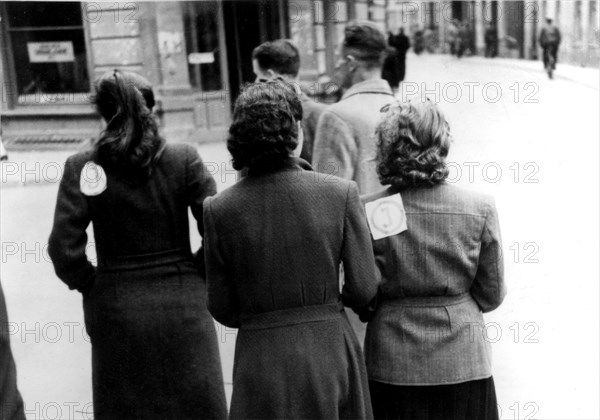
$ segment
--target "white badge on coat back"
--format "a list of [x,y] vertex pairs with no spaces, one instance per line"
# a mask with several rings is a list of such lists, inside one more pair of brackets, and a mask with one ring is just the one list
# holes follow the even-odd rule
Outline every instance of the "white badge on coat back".
[[89,196],[95,196],[101,194],[107,187],[107,178],[104,169],[99,165],[89,160],[84,166],[81,172],[80,179],[80,188],[83,194]]
[[376,240],[395,235],[407,230],[407,221],[402,199],[399,193],[391,196],[381,198],[372,202],[366,203],[365,208],[370,229],[374,240]]

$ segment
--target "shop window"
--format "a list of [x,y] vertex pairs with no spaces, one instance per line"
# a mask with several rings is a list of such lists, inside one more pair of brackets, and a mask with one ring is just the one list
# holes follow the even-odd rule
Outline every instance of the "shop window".
[[11,61],[19,103],[60,102],[63,94],[90,92],[90,85],[87,65],[86,46],[80,2],[6,2],[4,8],[3,19],[6,23],[6,29],[8,37],[8,50],[12,57]]
[[184,4],[184,17],[186,44],[188,56],[188,67],[190,82],[193,87],[206,91],[222,90],[223,88],[220,62],[218,12],[218,1],[202,1],[200,2],[188,2]]

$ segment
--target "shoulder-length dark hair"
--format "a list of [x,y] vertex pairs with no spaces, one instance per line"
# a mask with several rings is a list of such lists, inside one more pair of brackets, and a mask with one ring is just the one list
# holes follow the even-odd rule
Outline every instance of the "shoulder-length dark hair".
[[378,175],[382,184],[398,187],[426,187],[441,183],[448,177],[448,171],[445,162],[450,146],[450,134],[449,125],[441,112],[433,102],[427,100],[391,106],[376,129],[377,149],[376,158]]
[[235,169],[240,170],[246,167],[252,171],[268,172],[278,167],[289,158],[292,152],[298,146],[298,126],[297,122],[302,120],[302,107],[299,96],[292,85],[281,80],[274,80],[266,82],[248,84],[236,100],[233,115],[233,121],[229,129],[229,135],[227,141],[227,147],[232,156],[232,164]]
[[159,135],[157,123],[151,111],[155,103],[153,90],[149,82],[144,78],[131,72],[115,70],[106,73],[95,82],[95,95],[92,100],[98,112],[106,122],[106,127],[97,140],[94,145],[98,162],[108,170],[127,176],[148,176],[159,157],[166,141]]

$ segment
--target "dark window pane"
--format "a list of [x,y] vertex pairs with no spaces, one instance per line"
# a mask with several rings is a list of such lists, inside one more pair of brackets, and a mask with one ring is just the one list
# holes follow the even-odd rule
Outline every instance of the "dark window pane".
[[[186,42],[188,57],[188,63],[190,79],[192,86],[201,88],[204,91],[222,90],[222,86],[219,45],[219,33],[217,24],[218,6],[216,1],[204,1],[202,2],[190,2],[187,4],[185,20]],[[189,63],[189,53],[201,53],[191,56],[195,63]]]
[[18,94],[44,93],[64,93],[89,92],[89,83],[85,50],[84,34],[82,30],[54,30],[52,31],[19,31],[10,33],[16,73]]
[[60,26],[82,26],[81,3],[77,2],[9,2],[6,6],[10,28],[23,27],[37,27]]

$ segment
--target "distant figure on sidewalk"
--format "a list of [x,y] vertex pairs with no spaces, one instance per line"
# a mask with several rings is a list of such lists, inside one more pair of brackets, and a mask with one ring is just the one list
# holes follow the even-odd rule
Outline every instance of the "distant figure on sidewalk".
[[414,35],[414,42],[413,51],[419,56],[424,49],[424,33],[422,29],[417,29]]
[[397,36],[390,32],[388,34],[388,47],[386,50],[381,77],[387,81],[394,92],[398,90],[399,84],[405,79],[406,61],[406,55],[407,51],[410,47],[410,40],[404,33],[404,29],[400,27]]
[[0,283],[0,420],[25,420],[23,402],[17,387],[16,370],[10,346],[10,338],[8,330],[8,320],[6,304],[1,285]]
[[303,112],[302,126],[303,130],[303,142],[301,146],[300,158],[301,158],[312,164],[312,158],[315,134],[319,118],[326,105],[314,101],[299,89],[300,54],[297,48],[290,40],[281,39],[274,41],[264,43],[255,48],[252,55],[253,69],[256,76],[256,81],[267,81],[278,77],[290,82],[296,86],[302,104]]
[[553,24],[553,20],[550,18],[546,18],[546,25],[542,29],[539,38],[539,43],[543,51],[543,59],[544,67],[547,68],[549,59],[552,59],[552,71],[556,68],[558,50],[561,40],[561,34],[559,29]]
[[456,43],[458,36],[458,29],[455,23],[454,22],[450,22],[448,26],[446,37],[446,40],[449,46],[450,54],[455,56],[456,52]]
[[486,48],[485,53],[485,57],[489,58],[493,58],[497,56],[498,48],[498,42],[497,29],[493,23],[488,23],[485,32],[485,44]]
[[424,32],[424,46],[426,50],[429,54],[434,52],[434,47],[435,39],[434,33],[431,29],[427,28]]
[[469,43],[469,34],[468,25],[465,23],[459,23],[457,33],[455,50],[457,58],[461,58],[464,54],[467,47]]

